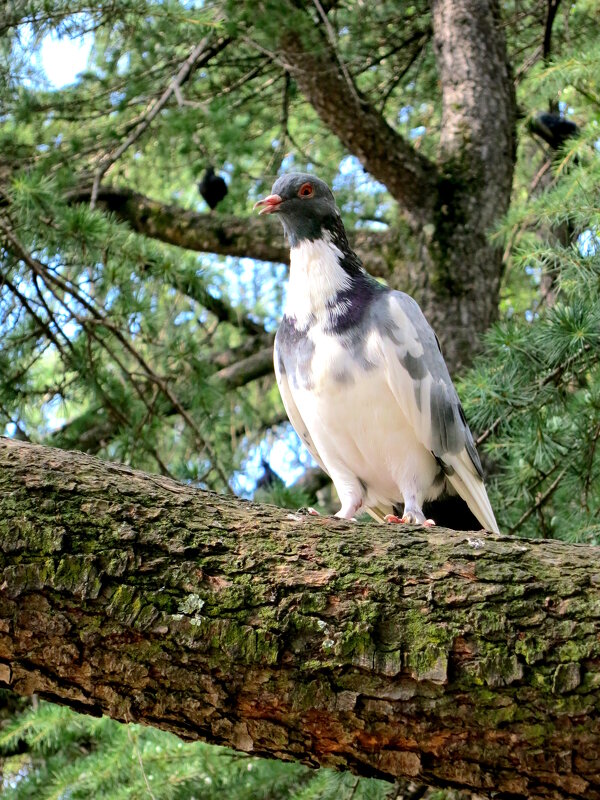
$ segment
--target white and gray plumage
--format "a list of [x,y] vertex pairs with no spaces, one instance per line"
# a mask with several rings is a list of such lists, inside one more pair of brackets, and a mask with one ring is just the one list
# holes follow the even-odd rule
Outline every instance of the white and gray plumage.
[[461,496],[484,529],[499,531],[484,485],[480,460],[436,338],[417,303],[407,294],[386,288],[366,273],[358,257],[349,247],[341,217],[328,185],[310,174],[292,173],[280,177],[273,186],[271,195],[255,204],[265,213],[278,213],[290,244],[290,277],[283,319],[276,336],[274,355],[276,377],[289,420],[316,461],[332,478],[342,505],[336,516],[349,519],[362,510],[379,520],[394,519],[398,505],[404,505],[402,522],[433,524],[423,514],[423,504],[447,493]]

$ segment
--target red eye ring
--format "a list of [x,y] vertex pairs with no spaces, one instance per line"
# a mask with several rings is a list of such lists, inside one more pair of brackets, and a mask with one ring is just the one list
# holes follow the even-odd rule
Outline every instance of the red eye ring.
[[306,182],[300,188],[298,192],[298,196],[302,198],[306,198],[311,197],[314,193],[313,187],[310,183]]

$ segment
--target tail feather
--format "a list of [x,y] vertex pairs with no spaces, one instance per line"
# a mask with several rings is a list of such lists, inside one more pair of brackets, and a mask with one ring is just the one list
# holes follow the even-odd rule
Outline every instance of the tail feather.
[[385,516],[392,511],[382,509],[380,506],[370,506],[364,508],[364,511],[370,515],[374,520],[380,523],[385,523]]
[[457,464],[452,464],[455,468],[455,473],[447,478],[457,492],[465,501],[472,512],[485,529],[495,533],[500,533],[484,484],[479,475],[474,473],[470,465],[465,463],[464,458],[467,451],[463,451],[456,459]]

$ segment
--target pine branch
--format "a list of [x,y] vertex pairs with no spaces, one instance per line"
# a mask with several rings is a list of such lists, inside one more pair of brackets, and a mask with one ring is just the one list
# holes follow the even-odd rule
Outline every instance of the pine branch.
[[[210,459],[211,467],[218,475],[226,491],[230,491],[229,482],[211,443],[202,433],[188,411],[176,396],[168,380],[158,374],[150,365],[147,360],[122,332],[118,325],[111,321],[107,315],[83,295],[76,286],[64,280],[40,261],[31,255],[12,232],[4,220],[0,220],[0,228],[9,247],[37,276],[41,277],[60,303],[100,346],[107,351],[110,359],[119,366],[123,374],[127,376],[132,386],[144,404],[147,405],[147,400],[137,381],[133,379],[132,374],[104,337],[99,337],[96,333],[96,327],[101,327],[112,333],[115,338],[139,366],[147,378],[158,388],[184,421],[196,439],[200,455],[206,451]],[[75,312],[65,300],[64,296],[71,296],[89,313],[88,317]],[[156,455],[159,464],[163,467],[162,463]]]
[[[547,385],[560,381],[572,366],[577,365],[592,350],[591,345],[587,344],[580,348],[579,352],[567,359],[549,372],[542,378],[538,380],[537,391],[541,391]],[[520,408],[513,407],[505,413],[496,418],[489,427],[476,438],[475,442],[478,447],[486,441],[490,436],[496,433],[501,424],[507,422]],[[599,357],[595,357],[592,361],[597,361]],[[585,361],[584,370],[588,366]]]
[[206,64],[230,43],[230,37],[220,37],[213,43],[213,34],[212,32],[195,46],[190,54],[158,100],[151,104],[141,120],[134,129],[114,152],[106,155],[101,159],[95,173],[90,199],[90,207],[95,208],[101,180],[108,170],[124,153],[148,128],[156,117],[172,97],[189,78],[194,70]]
[[567,464],[559,473],[554,480],[546,490],[538,496],[534,505],[530,506],[522,515],[516,523],[511,527],[509,532],[513,534],[518,531],[531,515],[541,509],[547,501],[557,489],[561,481],[569,469],[570,464]]
[[[238,348],[211,353],[206,362],[207,374],[211,368],[218,370],[210,376],[210,382],[222,392],[241,387],[259,378],[273,374],[272,335],[265,335],[249,339]],[[46,441],[51,445],[69,449],[75,449],[95,455],[115,437],[119,428],[128,428],[128,422],[119,409],[113,406],[108,397],[104,396],[103,401],[108,411],[107,416],[103,417],[104,408],[95,406],[70,420],[51,434]],[[265,421],[253,432],[257,435],[287,419],[285,412],[281,411]],[[178,408],[171,403],[161,407],[161,415],[165,420],[178,413]],[[236,430],[236,436],[246,435],[245,427]],[[269,345],[256,352],[262,342]],[[163,464],[160,469],[165,474],[169,474]],[[188,410],[188,404],[181,403]],[[154,451],[152,455],[157,459],[157,455]]]

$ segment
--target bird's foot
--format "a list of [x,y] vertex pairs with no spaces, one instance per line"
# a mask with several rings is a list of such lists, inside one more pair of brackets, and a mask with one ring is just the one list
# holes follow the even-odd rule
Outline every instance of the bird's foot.
[[355,522],[357,521],[355,515],[357,511],[359,511],[363,503],[362,497],[359,497],[342,502],[342,506],[338,512],[334,515],[336,518]]
[[357,522],[357,521],[356,517],[352,516],[348,516],[345,514],[340,510],[334,516],[334,518],[340,519],[348,521]]
[[386,523],[395,524],[399,524],[403,522],[403,519],[398,516],[394,514],[389,514],[384,517],[384,519]]
[[420,510],[406,509],[406,507],[401,521],[407,524],[420,525],[427,527],[435,526],[434,520],[425,518],[424,514]]
[[323,515],[312,507],[301,507],[296,513],[301,515],[314,516],[319,517],[325,521],[329,520],[340,519],[356,522],[356,518],[342,515],[341,511],[333,515]]
[[425,518],[422,514],[420,515],[414,512],[409,511],[404,513],[404,514],[401,518],[393,514],[389,514],[384,517],[386,523],[398,524],[402,523],[406,524],[419,525],[426,527],[436,526],[434,520]]

